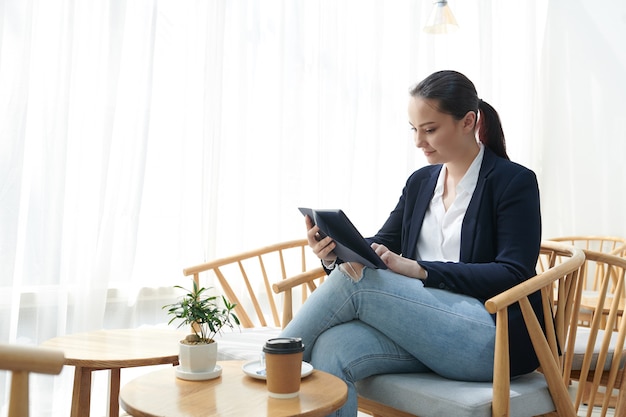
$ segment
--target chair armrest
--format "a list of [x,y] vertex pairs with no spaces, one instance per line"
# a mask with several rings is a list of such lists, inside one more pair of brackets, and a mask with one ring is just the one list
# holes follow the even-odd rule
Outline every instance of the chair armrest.
[[272,287],[273,291],[277,294],[290,290],[293,288],[303,284],[307,284],[313,281],[318,278],[323,277],[326,273],[322,267],[318,267],[313,269],[296,275],[273,284]]
[[290,322],[293,317],[293,302],[292,289],[301,285],[306,284],[312,293],[316,288],[314,280],[325,276],[326,274],[325,270],[321,267],[318,267],[285,279],[273,284],[272,287],[273,291],[277,294],[284,293],[283,311],[282,324],[283,328]]
[[46,374],[59,374],[63,367],[65,359],[63,352],[59,350],[40,347],[5,344],[0,344],[0,369],[16,372],[30,372]]
[[[577,272],[585,260],[585,254],[581,249],[549,242],[542,242],[542,249],[548,249],[567,258],[562,264],[553,267],[493,297],[485,302],[486,309],[491,313],[496,315],[496,339],[493,382],[494,396],[492,405],[493,415],[509,415],[509,395],[510,385],[508,331],[508,305],[519,303],[529,335],[553,400],[559,415],[576,415],[557,360],[557,335],[566,336],[570,327],[565,323],[575,323],[575,317],[555,319],[564,329],[554,329],[550,307],[553,301],[553,292],[550,288],[565,277],[569,277],[568,282],[573,281],[572,291],[560,294],[556,311],[562,315],[567,311],[572,312],[572,305],[579,304],[582,287]],[[547,335],[543,330],[527,297],[541,289]]]
[[59,350],[39,347],[5,344],[0,344],[0,369],[11,371],[11,385],[9,399],[8,416],[29,416],[29,373],[54,374],[59,374],[63,367],[65,360],[64,353]]
[[[537,275],[491,298],[485,302],[485,306],[488,311],[493,314],[507,307],[525,297],[545,287],[571,271],[572,264],[580,266],[584,262],[585,258],[584,252],[580,249],[574,248],[571,252],[571,257],[569,262],[554,266],[548,270]],[[553,247],[556,249],[564,245],[556,245],[549,242],[543,242],[541,247]],[[570,253],[565,245],[565,250],[561,251],[564,255]]]

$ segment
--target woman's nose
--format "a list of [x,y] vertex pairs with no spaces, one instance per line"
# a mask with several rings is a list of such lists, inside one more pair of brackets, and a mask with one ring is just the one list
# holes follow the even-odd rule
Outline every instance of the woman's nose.
[[414,141],[415,145],[417,148],[421,148],[424,147],[425,142],[424,141],[420,134],[417,132],[415,132],[413,136]]

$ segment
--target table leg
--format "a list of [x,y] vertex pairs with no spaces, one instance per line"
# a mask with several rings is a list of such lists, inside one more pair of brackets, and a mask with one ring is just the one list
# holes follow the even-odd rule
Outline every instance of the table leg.
[[90,410],[91,379],[92,369],[80,367],[76,366],[75,369],[73,389],[71,413],[71,417],[84,417],[89,416]]
[[119,409],[120,407],[119,402],[120,380],[120,368],[111,368],[109,375],[109,392],[108,398],[109,398],[107,410],[107,417],[119,417]]

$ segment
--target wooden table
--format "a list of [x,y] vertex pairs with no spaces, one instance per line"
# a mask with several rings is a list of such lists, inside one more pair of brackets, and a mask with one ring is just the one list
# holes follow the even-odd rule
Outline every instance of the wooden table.
[[109,400],[107,404],[107,416],[118,417],[119,413],[120,372],[122,368],[167,364],[178,365],[178,341],[184,338],[186,333],[163,329],[125,329],[121,330],[105,330],[61,336],[45,341],[42,346],[58,349],[64,352],[66,365],[71,365],[75,367],[71,414],[72,417],[82,417],[89,416],[90,410],[91,379],[93,371],[102,370],[109,370]]
[[204,381],[187,381],[176,378],[174,369],[166,369],[145,374],[131,381],[122,388],[120,394],[120,403],[123,409],[131,415],[138,417],[209,417],[213,416],[228,417],[239,417],[252,416],[259,417],[306,416],[310,417],[325,416],[341,407],[347,401],[347,386],[342,380],[330,374],[316,370],[302,380],[299,396],[291,399],[277,399],[269,397],[265,381],[252,378],[243,373],[241,361],[223,361],[217,363],[223,368],[221,377]]

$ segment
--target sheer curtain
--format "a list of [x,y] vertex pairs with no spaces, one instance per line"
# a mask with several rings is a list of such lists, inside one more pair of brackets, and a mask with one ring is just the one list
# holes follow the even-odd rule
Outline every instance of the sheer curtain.
[[[38,344],[55,335],[103,328],[132,327],[167,321],[160,307],[172,299],[171,285],[180,283],[182,267],[279,240],[304,237],[304,227],[297,206],[342,207],[365,235],[374,234],[395,204],[409,173],[426,163],[412,143],[406,116],[407,88],[435,70],[449,68],[465,72],[475,83],[480,95],[501,113],[511,158],[537,171],[541,187],[545,237],[575,233],[624,234],[625,130],[618,112],[623,106],[626,54],[618,44],[626,34],[626,6],[615,0],[604,2],[601,9],[583,1],[504,2],[481,0],[449,1],[461,27],[458,32],[441,37],[420,32],[431,6],[431,0],[285,1],[272,0],[204,1],[0,0],[0,316],[0,342]],[[60,378],[34,377],[38,399],[34,415],[68,415],[72,370]],[[0,378],[0,391],[5,393],[8,381]],[[94,396],[93,408],[103,407]]]
[[545,236],[584,234],[600,234],[626,236],[626,196],[623,189],[626,179],[626,127],[622,115],[625,108],[626,86],[626,49],[622,46],[626,35],[626,2],[612,1],[601,5],[586,1],[560,2],[549,2],[546,28],[536,82],[538,92],[533,121],[534,161],[542,186],[542,199]]

